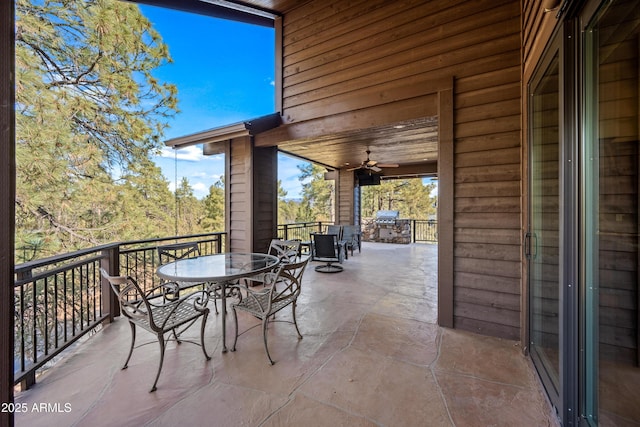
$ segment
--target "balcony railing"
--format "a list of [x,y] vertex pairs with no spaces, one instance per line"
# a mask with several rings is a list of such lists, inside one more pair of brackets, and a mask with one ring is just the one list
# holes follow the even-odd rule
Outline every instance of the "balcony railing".
[[[14,293],[15,297],[15,328],[14,375],[15,383],[26,389],[35,383],[37,371],[45,366],[63,351],[83,337],[93,332],[105,321],[110,321],[119,314],[119,308],[108,284],[100,276],[99,270],[102,266],[112,274],[133,276],[145,290],[160,284],[155,271],[159,265],[157,246],[169,243],[197,241],[202,255],[224,252],[225,232],[176,237],[152,239],[111,244],[17,265],[15,269]],[[330,222],[306,222],[278,225],[278,238],[308,240],[311,232],[325,232]],[[437,241],[437,223],[432,220],[412,220],[412,240],[416,242],[427,241]]]
[[[325,232],[327,226],[333,224],[333,222],[303,222],[301,223],[279,224],[277,230],[278,238],[283,239],[299,239],[305,241],[309,240],[309,234],[315,232]],[[411,231],[412,242],[437,242],[437,220],[431,220],[411,219],[412,233]]]
[[211,233],[196,235],[153,239],[111,244],[30,262],[16,266],[14,287],[15,303],[15,322],[14,381],[25,389],[34,384],[37,370],[43,367],[63,351],[87,334],[91,333],[105,321],[109,321],[119,314],[119,309],[107,282],[101,279],[99,270],[102,266],[112,274],[133,276],[145,290],[158,284],[159,278],[154,274],[158,265],[157,246],[162,244],[194,241],[198,242],[201,254],[223,253],[226,233]]
[[412,242],[438,242],[437,224],[437,220],[427,220],[411,219],[412,235]]
[[277,227],[277,232],[278,238],[287,240],[298,239],[304,241],[308,241],[310,238],[310,233],[321,233],[326,232],[327,226],[333,224],[333,222],[301,222],[303,223],[280,224]]

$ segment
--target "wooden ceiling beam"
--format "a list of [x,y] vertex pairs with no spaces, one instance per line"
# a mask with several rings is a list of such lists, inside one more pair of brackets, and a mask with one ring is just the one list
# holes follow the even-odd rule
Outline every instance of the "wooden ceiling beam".
[[408,165],[401,165],[396,168],[383,168],[381,174],[383,178],[404,178],[409,177],[432,176],[437,176],[437,161],[433,161],[424,163]]
[[435,103],[438,97],[434,94],[396,102],[392,105],[387,104],[355,111],[321,117],[317,119],[287,124],[260,134],[255,137],[256,146],[261,147],[275,146],[287,142],[304,139],[322,138],[328,135],[339,134],[345,132],[364,130],[374,127],[380,126],[437,115],[437,107]]

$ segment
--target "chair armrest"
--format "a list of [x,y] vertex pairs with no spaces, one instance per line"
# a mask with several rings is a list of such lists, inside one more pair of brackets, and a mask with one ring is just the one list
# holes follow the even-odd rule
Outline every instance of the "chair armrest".
[[164,304],[152,305],[152,311],[157,310],[162,313],[162,317],[159,319],[154,318],[154,323],[157,319],[162,321],[158,326],[163,329],[164,329],[169,321],[175,321],[174,314],[181,312],[181,307],[185,304],[193,304],[193,308],[198,312],[203,313],[209,310],[207,306],[210,297],[208,292],[204,290],[198,290],[200,291],[195,291],[177,299],[173,300],[167,300]]

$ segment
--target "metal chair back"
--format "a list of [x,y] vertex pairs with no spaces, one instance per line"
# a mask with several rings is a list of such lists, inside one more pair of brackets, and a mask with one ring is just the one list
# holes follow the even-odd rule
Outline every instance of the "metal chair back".
[[339,240],[337,235],[333,234],[326,234],[312,233],[311,236],[312,241],[311,250],[311,257],[312,261],[318,261],[326,264],[315,268],[316,271],[330,273],[343,271],[343,266],[334,265],[334,263],[342,263],[342,251]]
[[200,256],[199,246],[197,242],[182,242],[184,243],[179,243],[163,245],[157,247],[160,264],[164,264],[181,259]]

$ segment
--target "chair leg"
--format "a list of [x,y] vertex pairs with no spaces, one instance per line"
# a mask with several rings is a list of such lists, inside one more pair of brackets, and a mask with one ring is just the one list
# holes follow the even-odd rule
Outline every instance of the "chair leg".
[[235,306],[233,306],[233,312],[235,328],[235,334],[234,341],[232,346],[231,351],[235,351],[236,349],[236,345],[238,337],[238,325],[237,312]]
[[267,356],[271,365],[275,364],[270,355],[267,343],[267,331],[268,317],[265,317],[262,321],[263,336],[264,344]]
[[155,380],[151,389],[150,392],[153,392],[157,390],[156,386],[162,369],[164,359],[165,347],[164,335],[162,333],[158,333],[158,340],[160,347],[160,359],[157,373],[155,379]]
[[204,354],[206,358],[206,360],[210,360],[211,358],[208,354],[206,350],[204,338],[205,334],[206,321],[208,316],[208,310],[203,314],[201,324],[201,346]]
[[129,322],[131,330],[131,346],[127,357],[123,367],[122,368],[122,369],[126,369],[128,367],[128,363],[132,355],[135,343],[136,335],[136,327],[134,323],[133,322]]
[[216,315],[220,314],[219,313],[217,305],[217,298],[215,298],[215,291],[214,293],[214,297],[213,299],[215,311]]
[[292,304],[292,310],[293,322],[299,339],[301,339],[303,338],[300,332],[297,324],[296,315],[296,303],[295,300]]

